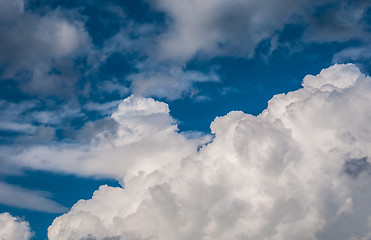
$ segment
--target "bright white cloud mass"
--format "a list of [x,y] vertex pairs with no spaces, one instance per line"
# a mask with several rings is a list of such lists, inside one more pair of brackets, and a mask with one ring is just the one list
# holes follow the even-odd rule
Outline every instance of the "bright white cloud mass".
[[188,139],[185,135],[178,133],[175,121],[169,114],[169,109],[167,104],[143,97],[132,96],[123,100],[111,117],[89,124],[80,132],[81,138],[91,139],[89,144],[58,144],[51,146],[39,145],[17,151],[12,148],[4,147],[1,152],[1,156],[11,164],[36,169],[65,172],[86,176],[92,175],[113,177],[119,179],[125,175],[136,175],[139,171],[152,172],[159,168],[166,167],[177,168],[171,163],[180,162],[182,158],[196,151],[198,145],[208,140],[207,136]]
[[[303,88],[286,94],[277,95],[269,101],[268,108],[257,117],[237,111],[215,119],[211,126],[215,138],[197,152],[197,147],[201,140],[189,139],[177,131],[166,104],[146,98],[132,96],[124,100],[111,117],[118,125],[114,133],[99,132],[90,146],[68,148],[30,149],[14,156],[12,160],[29,167],[70,172],[78,174],[100,174],[121,177],[124,188],[101,186],[90,200],[82,200],[75,204],[69,212],[55,219],[49,230],[49,239],[205,239],[366,239],[371,232],[371,209],[367,203],[371,193],[369,184],[371,169],[368,159],[371,153],[371,127],[370,123],[371,79],[363,74],[353,65],[336,65],[323,70],[316,76],[309,75],[303,79]],[[48,162],[45,156],[56,153],[60,156]]]
[[[48,238],[52,240],[246,240],[371,240],[371,110],[371,63],[371,2],[367,0],[280,0],[125,0],[90,1],[78,0],[0,0],[0,240],[35,240]],[[113,179],[116,187],[104,185]]]
[[1,213],[0,216],[0,239],[5,240],[27,240],[31,239],[32,233],[27,222],[19,220],[8,213]]

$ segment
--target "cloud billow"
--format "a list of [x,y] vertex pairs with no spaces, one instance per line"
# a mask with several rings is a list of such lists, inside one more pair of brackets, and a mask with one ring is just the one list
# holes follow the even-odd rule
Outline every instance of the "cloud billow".
[[289,0],[279,1],[258,1],[254,0],[248,1],[233,0],[199,1],[184,1],[158,0],[151,2],[156,8],[166,13],[172,23],[167,31],[160,36],[159,47],[159,55],[165,58],[184,59],[188,60],[196,55],[205,55],[209,57],[226,56],[253,57],[258,46],[264,41],[269,40],[270,52],[274,50],[280,45],[291,44],[279,41],[281,34],[287,24],[295,24],[303,28],[303,34],[299,36],[291,36],[290,39],[294,41],[296,37],[300,37],[301,43],[346,42],[352,40],[358,40],[364,43],[368,43],[370,38],[368,17],[371,4],[367,1],[336,1],[332,0],[310,1],[295,1]]
[[[127,165],[126,174],[122,176],[125,188],[101,186],[90,200],[78,201],[68,213],[57,218],[49,228],[50,240],[67,239],[157,239],[327,239],[366,239],[371,230],[369,223],[371,210],[366,203],[370,195],[370,177],[368,168],[363,171],[358,169],[360,158],[367,167],[371,147],[369,113],[371,90],[371,79],[363,74],[353,65],[333,65],[316,76],[307,75],[303,82],[303,88],[286,94],[277,95],[269,101],[268,108],[256,117],[237,111],[215,119],[211,126],[215,138],[196,152],[169,153],[168,160],[158,158],[160,164],[144,161],[139,164]],[[143,117],[147,123],[152,116],[147,114],[135,114],[137,123]],[[132,116],[134,109],[120,108]],[[141,104],[155,104],[150,101],[140,100]],[[357,173],[349,172],[355,166]],[[164,153],[170,149],[162,147]],[[113,171],[118,167],[111,165]],[[150,131],[159,131],[150,127]]]
[[75,88],[75,84],[80,76],[74,65],[77,58],[85,55],[90,45],[90,38],[84,27],[84,23],[77,15],[56,9],[43,15],[30,11],[25,7],[25,1],[21,0],[17,1],[3,0],[0,3],[0,65],[1,71],[0,80],[14,80],[18,82],[20,89],[28,94],[39,96],[65,96],[72,93],[71,89]]
[[13,240],[30,240],[33,235],[33,234],[30,229],[29,224],[28,222],[24,221],[22,221],[12,216],[8,213],[1,213],[0,216],[0,239]]
[[[222,57],[243,58],[252,58],[260,54],[269,55],[280,48],[298,51],[308,45],[315,43],[346,43],[333,58],[334,62],[357,61],[364,62],[368,56],[367,51],[370,47],[369,18],[371,6],[368,1],[345,1],[325,0],[308,2],[303,0],[265,1],[216,0],[212,1],[172,1],[166,0],[146,1],[139,3],[146,5],[145,15],[162,15],[143,22],[126,12],[125,4],[121,5],[114,1],[107,1],[98,6],[91,2],[77,1],[67,7],[54,1],[45,1],[39,6],[22,0],[18,1],[2,0],[0,4],[0,74],[2,80],[16,80],[21,91],[27,94],[40,97],[54,96],[67,97],[87,94],[79,92],[78,88],[85,85],[87,93],[95,73],[104,78],[112,78],[112,72],[105,74],[102,67],[113,56],[121,54],[130,67],[119,76],[125,84],[119,87],[123,89],[121,93],[130,89],[131,93],[172,100],[195,95],[197,82],[214,82],[220,78],[213,73],[201,69],[190,71],[184,67],[192,61],[203,62]],[[98,14],[112,16],[104,21],[96,20],[86,8],[99,9]],[[287,36],[286,27],[293,24],[300,29],[300,34]],[[104,34],[95,46],[93,41],[99,31]],[[111,33],[105,35],[105,30]]]
[[[66,213],[54,221],[49,230],[50,240],[83,239],[107,240],[112,239],[245,239],[308,240],[369,239],[371,235],[370,181],[371,173],[371,128],[370,124],[371,80],[354,65],[333,65],[315,76],[306,75],[299,90],[274,96],[262,114],[255,116],[236,111],[215,119],[211,125],[212,135],[196,132],[180,132],[167,104],[149,97],[181,103],[186,115],[191,104],[181,98],[208,99],[210,104],[220,104],[220,110],[234,100],[232,94],[221,97],[218,86],[238,90],[236,86],[227,86],[226,74],[270,56],[286,58],[297,50],[306,59],[337,63],[350,61],[368,66],[371,46],[370,24],[371,2],[363,0],[347,1],[259,0],[167,0],[116,2],[75,1],[71,3],[55,1],[0,0],[0,85],[4,87],[0,107],[2,114],[0,121],[0,178],[0,203],[6,206],[47,213]],[[101,186],[89,200],[81,200],[68,211],[51,193],[6,183],[6,176],[22,173],[23,169],[47,171],[94,178],[105,177],[117,179],[123,187]],[[0,216],[0,239],[29,239],[32,235],[28,223],[3,212]],[[255,80],[241,85],[240,95],[263,78],[257,70],[230,81]],[[310,49],[330,46],[322,55]],[[224,60],[230,61],[242,67],[224,65]],[[266,63],[271,70],[277,69],[268,59]],[[313,66],[307,65],[292,64],[299,69]],[[213,99],[206,88],[218,94]],[[221,102],[231,95],[232,101]],[[263,87],[261,93],[269,94]]]
[[[137,64],[139,73],[130,74],[127,80],[131,81],[131,89],[133,93],[151,97],[158,97],[172,100],[192,95],[192,91],[200,78],[183,79],[181,75],[188,75],[184,67],[192,61],[202,62],[219,58],[228,58],[251,59],[258,56],[263,56],[267,59],[277,50],[286,50],[290,52],[300,51],[314,44],[325,45],[330,43],[334,44],[343,43],[333,58],[333,63],[341,63],[349,61],[358,62],[365,62],[368,56],[369,44],[371,37],[369,30],[370,26],[369,18],[371,6],[368,1],[336,1],[332,0],[310,1],[261,1],[253,0],[249,1],[231,0],[200,1],[157,0],[148,2],[154,10],[165,14],[167,20],[166,28],[162,26],[161,31],[153,31],[147,35],[143,34],[138,42],[145,47],[140,47],[136,50],[149,58],[143,63]],[[126,35],[131,29],[120,31],[113,39],[122,46],[126,46],[128,41]],[[200,72],[199,76],[203,76],[204,81],[213,82],[215,78]],[[296,34],[288,26],[293,26],[298,29]],[[128,44],[126,51],[131,50],[132,46]],[[152,65],[157,67],[148,67]]]

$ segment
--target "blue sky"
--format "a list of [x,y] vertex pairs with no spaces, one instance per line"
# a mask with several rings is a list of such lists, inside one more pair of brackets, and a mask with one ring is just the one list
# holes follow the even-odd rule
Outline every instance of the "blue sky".
[[237,0],[144,0],[72,1],[0,0],[0,181],[0,224],[0,236],[8,240],[25,239],[161,239],[296,239],[338,239],[368,239],[371,234],[371,208],[366,206],[371,170],[369,162],[371,139],[370,102],[371,2],[362,0],[277,1]]

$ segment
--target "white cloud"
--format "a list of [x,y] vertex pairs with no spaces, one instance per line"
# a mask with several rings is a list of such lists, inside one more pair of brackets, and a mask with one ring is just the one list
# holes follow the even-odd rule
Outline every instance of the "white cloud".
[[26,209],[39,211],[43,212],[54,213],[61,213],[65,212],[69,209],[65,207],[54,201],[49,199],[50,195],[49,193],[45,192],[27,189],[19,187],[2,182],[0,182],[0,203],[9,206]]
[[333,58],[333,62],[353,62],[359,62],[366,63],[367,65],[367,60],[371,58],[371,45],[366,45],[364,46],[356,47],[352,47],[346,48],[339,52],[335,54]]
[[[200,78],[187,79],[182,77],[189,74],[182,71],[186,63],[195,56],[210,57],[224,56],[253,57],[257,47],[264,41],[270,42],[269,54],[280,44],[278,38],[286,24],[300,24],[305,31],[301,40],[308,42],[324,42],[357,40],[363,43],[368,43],[370,39],[367,18],[367,10],[371,5],[366,1],[346,1],[324,0],[311,2],[305,1],[284,0],[279,2],[275,1],[207,0],[196,1],[192,0],[184,1],[162,0],[148,1],[155,8],[168,16],[166,23],[138,23],[126,16],[119,7],[108,4],[103,4],[108,11],[119,16],[122,27],[113,37],[105,40],[100,49],[93,46],[81,16],[75,12],[58,9],[42,15],[25,8],[24,1],[1,0],[0,16],[0,65],[5,66],[1,78],[17,80],[23,91],[40,96],[57,95],[72,95],[75,84],[80,75],[74,62],[78,57],[87,56],[90,70],[84,70],[86,75],[92,74],[91,70],[97,70],[108,57],[115,53],[130,54],[134,53],[139,58],[131,61],[134,65],[138,59],[151,59],[159,68],[155,69],[146,67],[148,61],[142,62],[143,66],[138,68],[139,73],[131,75],[128,80],[132,80],[132,93],[174,99],[193,94],[193,84],[199,82]],[[204,81],[215,81],[214,75],[198,73],[207,77]],[[120,94],[125,95],[128,89],[122,88]],[[318,6],[327,11],[317,11]]]
[[121,101],[117,100],[119,101],[114,101],[101,104],[102,103],[90,102],[89,102],[85,104],[82,106],[84,110],[90,111],[93,112],[98,112],[104,115],[109,115],[113,113],[111,112],[114,112],[118,105]]
[[170,30],[163,35],[160,44],[159,53],[162,57],[188,60],[198,52],[213,56],[224,55],[253,56],[255,47],[263,40],[271,37],[274,32],[283,28],[284,23],[288,20],[293,12],[298,10],[298,6],[300,6],[300,1],[286,1],[278,4],[273,1],[269,1],[262,4],[257,1],[242,1],[238,0],[230,1],[221,0],[213,1],[177,1],[162,0],[154,2],[158,8],[165,11],[170,17],[173,22]]
[[[183,97],[197,95],[195,84],[200,81],[215,81],[215,75],[206,73],[198,73],[201,78],[187,78],[188,72],[183,69],[189,61],[196,58],[201,61],[222,56],[253,58],[259,46],[268,48],[258,53],[268,55],[281,46],[288,48],[293,51],[294,47],[287,47],[297,44],[296,49],[302,49],[303,43],[347,42],[354,40],[367,44],[371,37],[367,20],[368,9],[371,5],[366,1],[347,1],[325,0],[318,1],[292,0],[286,0],[278,2],[273,0],[264,1],[254,0],[245,1],[237,0],[156,0],[148,2],[154,11],[165,13],[166,21],[158,23],[137,23],[121,13],[121,21],[126,21],[122,28],[113,36],[105,41],[102,48],[91,53],[89,57],[90,63],[96,69],[110,56],[114,53],[129,54],[135,53],[142,60],[132,59],[130,64],[136,64],[137,72],[128,76],[127,80],[132,82],[130,91],[135,94],[140,94],[144,96],[166,98],[170,100],[178,99]],[[284,29],[289,23],[303,30],[303,34],[293,34]]]
[[32,133],[35,131],[36,127],[30,124],[24,123],[18,123],[6,122],[0,121],[0,130],[7,131],[21,132],[28,133]]
[[5,240],[27,240],[31,239],[32,235],[28,222],[18,220],[18,219],[12,216],[8,213],[1,213],[0,216],[0,239]]
[[166,59],[173,59],[186,61],[198,54],[211,57],[218,56],[230,56],[253,57],[255,49],[265,40],[271,39],[271,52],[277,46],[275,42],[286,24],[300,24],[304,30],[304,35],[301,40],[308,42],[328,42],[337,41],[342,42],[356,39],[367,43],[371,37],[368,30],[369,26],[365,19],[367,15],[367,9],[371,6],[368,1],[336,1],[332,0],[310,1],[298,1],[286,0],[278,2],[269,0],[265,1],[252,0],[248,1],[234,0],[191,0],[185,1],[175,0],[148,1],[158,9],[165,12],[169,18],[169,29],[159,37],[158,57]]
[[[199,82],[197,78],[193,79],[187,79],[182,76],[189,74],[182,68],[192,59],[196,58],[202,60],[223,56],[253,58],[260,45],[268,48],[259,53],[268,55],[281,46],[286,47],[301,43],[296,48],[301,50],[304,43],[347,42],[354,40],[367,44],[371,38],[367,21],[368,10],[371,5],[366,1],[347,1],[325,0],[318,1],[292,0],[277,1],[271,0],[266,1],[252,0],[247,1],[235,0],[157,0],[148,2],[155,9],[166,14],[167,19],[166,26],[146,25],[141,26],[142,31],[138,30],[140,25],[131,23],[106,42],[101,59],[105,59],[110,54],[117,51],[124,53],[135,51],[149,58],[144,62],[140,62],[137,66],[139,72],[129,76],[128,80],[132,82],[131,89],[133,93],[151,97],[165,98],[172,100],[188,96],[197,95],[195,83]],[[293,35],[288,31],[284,31],[287,24],[294,24],[304,32],[298,35]],[[206,73],[200,74],[208,78],[202,81],[214,81],[214,78]],[[132,39],[131,35],[139,37]],[[292,52],[294,47],[289,47]],[[285,34],[289,35],[281,38]]]
[[208,137],[188,138],[184,135],[179,133],[175,121],[170,115],[168,105],[151,99],[133,95],[120,103],[117,110],[108,118],[94,122],[89,122],[78,134],[77,138],[82,140],[82,144],[75,144],[63,143],[49,146],[41,145],[34,145],[30,147],[16,149],[4,146],[0,150],[0,156],[4,158],[4,163],[15,166],[54,171],[59,171],[88,176],[94,175],[115,177],[120,179],[124,175],[135,175],[139,171],[153,172],[159,165],[164,167],[173,163],[172,168],[184,157],[193,153],[201,143],[208,141]]
[[345,42],[351,40],[359,40],[365,43],[369,43],[371,36],[369,29],[370,24],[367,19],[371,5],[370,1],[362,1],[323,1],[329,3],[333,6],[318,10],[315,14],[307,15],[305,17],[308,27],[302,40],[312,42]]
[[[199,151],[173,152],[167,156],[175,161],[164,160],[162,155],[170,150],[174,140],[174,134],[162,135],[164,144],[153,146],[154,142],[141,141],[141,146],[137,148],[130,144],[137,157],[148,151],[153,157],[115,167],[124,167],[129,174],[122,175],[126,188],[101,187],[90,200],[80,201],[66,214],[56,219],[48,230],[50,240],[87,238],[96,239],[263,239],[322,239],[331,240],[365,236],[371,231],[368,221],[371,215],[371,209],[367,203],[371,191],[370,182],[371,130],[370,119],[371,79],[365,76],[353,65],[335,65],[314,76],[307,76],[303,82],[303,88],[296,91],[275,96],[265,111],[256,117],[240,112],[232,112],[225,116],[216,118],[210,127],[215,135],[214,140]],[[117,140],[120,144],[137,142],[149,134],[158,137],[166,130],[174,132],[165,121],[153,117],[157,114],[171,122],[166,105],[152,100],[132,97],[123,103],[114,117],[122,125],[118,136],[131,136]],[[112,150],[104,153],[105,164],[111,164],[115,154]],[[122,161],[128,161],[134,155],[132,151],[128,159],[126,154],[120,154]],[[154,120],[161,130],[155,129],[151,124]],[[185,138],[177,144],[188,144]],[[153,151],[158,146],[161,150]]]
[[2,118],[0,121],[0,130],[20,132],[28,133],[29,134],[35,131],[36,127],[28,122],[24,121],[24,117],[21,116],[25,113],[29,111],[37,106],[38,102],[36,101],[24,101],[20,104],[9,102],[4,100],[0,100],[0,109],[2,113]]
[[133,93],[136,94],[146,96],[166,98],[170,100],[178,99],[188,95],[192,96],[192,90],[194,90],[194,84],[202,82],[216,82],[220,81],[219,76],[213,72],[207,73],[203,73],[198,71],[186,70],[186,71],[176,64],[172,64],[158,67],[154,69],[148,69],[148,65],[144,64],[144,69],[138,73],[129,75],[128,79],[132,82],[131,87]]
[[74,70],[74,58],[85,55],[90,45],[90,39],[88,33],[85,31],[83,22],[72,14],[66,14],[59,10],[52,11],[44,15],[39,15],[24,8],[24,1],[0,0],[0,64],[4,69],[0,77],[3,79],[13,79],[19,82],[21,89],[25,92],[42,96],[55,95],[61,95],[71,92],[78,77],[78,73]]
[[41,125],[37,127],[34,133],[34,139],[32,140],[39,142],[49,142],[55,139],[56,133],[55,129],[54,128]]
[[122,84],[117,81],[116,79],[111,79],[113,80],[102,82],[99,86],[99,90],[103,92],[104,93],[110,93],[117,92],[122,98],[129,93],[129,89]]
[[[47,143],[49,141],[55,139],[55,128],[62,127],[60,126],[66,127],[65,122],[71,119],[85,116],[76,105],[67,103],[59,105],[52,100],[44,102],[36,100],[27,100],[19,102],[13,102],[4,100],[0,100],[0,110],[2,114],[2,117],[0,121],[0,131],[9,132],[13,134],[17,134],[15,138],[8,137],[9,143],[17,142],[24,144],[33,144],[43,142]],[[109,111],[108,107],[101,106],[95,106],[97,111]],[[6,139],[8,135],[4,134],[1,138]],[[45,105],[47,105],[48,110],[45,109]],[[94,109],[86,109],[90,111]]]

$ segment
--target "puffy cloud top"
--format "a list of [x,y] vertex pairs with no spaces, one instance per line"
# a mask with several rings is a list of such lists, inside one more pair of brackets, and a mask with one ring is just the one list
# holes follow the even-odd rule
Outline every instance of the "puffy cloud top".
[[22,221],[20,221],[16,218],[12,216],[8,213],[1,213],[0,216],[0,239],[5,240],[27,240],[31,239],[32,235],[28,222]]
[[[90,142],[86,144],[58,144],[50,146],[39,145],[30,147],[18,152],[11,148],[4,147],[0,154],[11,163],[30,168],[64,172],[87,176],[108,176],[120,179],[124,176],[136,174],[140,171],[151,172],[162,166],[177,166],[182,158],[196,152],[198,146],[209,139],[205,137],[189,139],[185,134],[179,133],[174,119],[170,116],[168,104],[138,96],[132,96],[123,100],[118,106],[117,110],[109,117],[88,125],[81,133],[81,138],[89,138]],[[91,124],[95,126],[90,129]]]
[[358,79],[363,76],[359,69],[352,64],[344,65],[336,64],[330,68],[322,70],[318,76],[307,75],[304,79],[302,84],[304,88],[308,89],[312,89],[314,90],[334,87],[340,89],[345,89],[355,84]]
[[[80,201],[66,214],[56,219],[48,230],[50,240],[69,239],[202,239],[272,239],[279,240],[302,239],[306,240],[323,239],[329,240],[342,239],[367,239],[371,231],[370,221],[371,209],[367,203],[371,190],[369,185],[371,168],[369,161],[371,145],[370,105],[371,101],[371,79],[365,76],[353,65],[335,65],[314,76],[307,76],[303,82],[303,88],[296,91],[275,96],[265,111],[256,117],[236,111],[215,119],[211,126],[215,138],[196,153],[188,155],[184,151],[176,156],[181,159],[180,164],[170,162],[167,166],[151,162],[152,168],[144,171],[134,171],[124,177],[125,188],[101,187],[90,200]],[[161,151],[168,151],[165,146]]]

